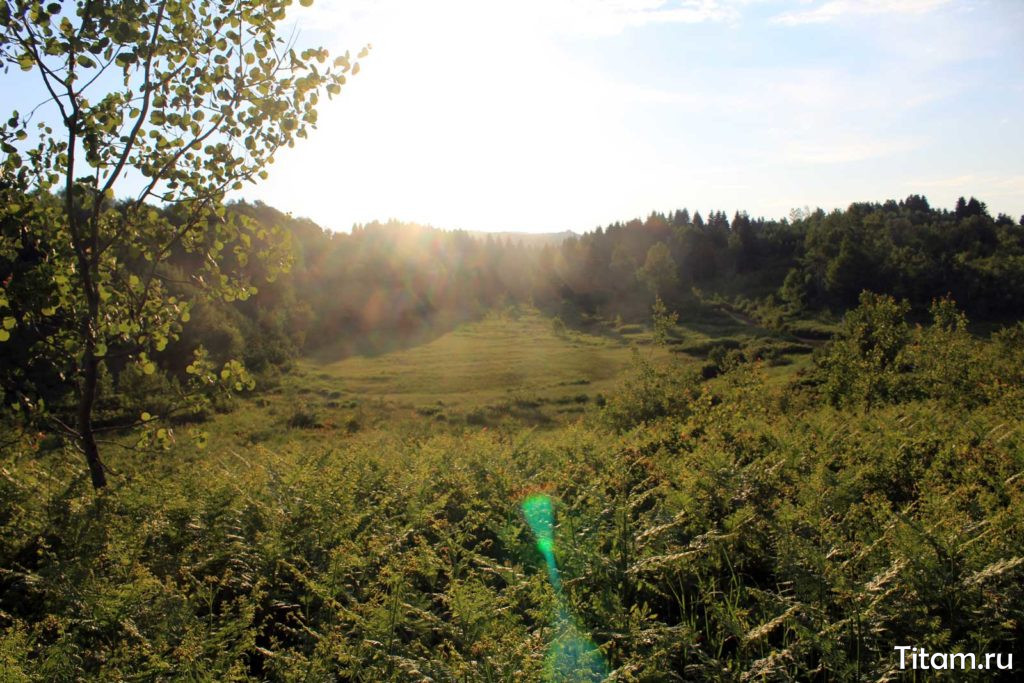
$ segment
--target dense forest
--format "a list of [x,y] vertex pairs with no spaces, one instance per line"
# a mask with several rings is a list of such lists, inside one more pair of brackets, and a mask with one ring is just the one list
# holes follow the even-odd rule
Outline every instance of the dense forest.
[[558,246],[529,247],[523,242],[393,222],[356,225],[350,233],[332,233],[306,220],[292,218],[264,205],[235,204],[230,207],[267,227],[280,226],[290,235],[294,251],[292,270],[236,309],[284,348],[299,350],[377,334],[403,335],[422,325],[469,319],[497,306],[529,302],[568,321],[590,315],[645,320],[656,294],[680,310],[699,304],[693,289],[724,292],[729,297],[768,297],[790,312],[829,310],[839,313],[855,305],[862,290],[891,294],[923,313],[933,299],[949,295],[975,318],[1019,317],[1024,296],[1024,216],[1016,222],[1004,214],[993,219],[979,200],[959,198],[955,212],[931,209],[925,197],[911,196],[905,200],[854,204],[844,211],[795,211],[792,220],[753,219],[739,212],[730,221],[724,212],[710,211],[707,219],[686,209],[610,225],[565,240]]
[[[312,308],[304,338],[314,345],[353,331],[365,332],[378,325],[399,329],[432,316],[459,312],[470,316],[505,302],[532,302],[544,310],[564,313],[567,318],[583,315],[642,317],[657,294],[680,309],[695,302],[693,289],[721,289],[736,295],[772,297],[794,311],[830,309],[838,313],[854,305],[864,289],[905,299],[922,312],[935,297],[950,295],[973,315],[986,318],[1020,314],[1024,291],[1024,224],[1003,215],[993,218],[980,201],[959,199],[955,211],[933,210],[924,197],[912,196],[900,202],[854,204],[844,211],[796,212],[792,220],[770,221],[737,213],[730,222],[724,212],[710,211],[707,219],[686,209],[610,225],[565,240],[561,245],[530,248],[521,243],[473,238],[469,234],[394,223],[356,226],[350,234],[327,233],[308,223],[288,219],[266,206],[234,206],[269,224],[290,224],[297,255],[291,281],[298,298]],[[384,297],[381,306],[367,306],[368,300]]]

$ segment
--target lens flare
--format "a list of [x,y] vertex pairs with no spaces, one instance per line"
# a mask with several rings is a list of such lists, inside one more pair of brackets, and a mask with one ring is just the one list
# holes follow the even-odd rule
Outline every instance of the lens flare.
[[555,637],[549,648],[545,664],[545,679],[552,681],[600,681],[607,675],[607,669],[600,651],[573,622],[568,612],[554,555],[554,518],[552,502],[548,495],[536,494],[525,499],[521,506],[524,515],[536,539],[537,547],[544,559],[552,586],[559,604],[554,625]]

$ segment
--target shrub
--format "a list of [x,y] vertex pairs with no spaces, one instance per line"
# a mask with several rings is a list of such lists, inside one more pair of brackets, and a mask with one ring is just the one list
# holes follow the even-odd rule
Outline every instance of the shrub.
[[909,396],[910,388],[903,373],[909,368],[905,350],[910,339],[910,329],[905,320],[910,305],[904,301],[898,302],[890,296],[874,294],[866,291],[860,295],[860,305],[846,314],[842,327],[835,337],[818,359],[818,364],[822,371],[826,395],[834,405],[855,404],[870,404],[882,401],[895,401]]
[[287,426],[294,429],[309,429],[321,426],[316,412],[307,406],[303,406],[295,409],[287,421]]
[[623,382],[614,396],[607,398],[602,413],[607,424],[616,430],[623,431],[648,421],[670,415],[684,417],[689,414],[694,403],[701,394],[699,387],[699,377],[690,370],[674,365],[660,369],[634,349],[633,354],[633,367],[630,376]]

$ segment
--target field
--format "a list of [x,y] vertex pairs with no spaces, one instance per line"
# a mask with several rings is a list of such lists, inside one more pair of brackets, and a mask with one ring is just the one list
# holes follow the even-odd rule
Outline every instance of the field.
[[[313,428],[317,439],[345,439],[349,433],[379,427],[393,431],[399,423],[411,429],[459,431],[467,427],[497,426],[554,428],[580,418],[591,406],[600,405],[615,392],[635,364],[634,353],[662,367],[699,369],[712,349],[759,348],[779,343],[774,333],[720,316],[700,321],[683,321],[675,327],[668,346],[653,345],[651,331],[641,325],[590,324],[589,331],[553,329],[552,319],[530,309],[512,316],[495,314],[462,325],[423,344],[370,355],[344,355],[327,350],[298,361],[279,386],[252,400],[240,400],[237,410],[211,424],[211,432],[223,443],[257,443],[269,440],[279,444],[293,438],[309,438]],[[791,342],[779,347],[796,349],[796,354],[783,355],[785,365],[766,368],[766,376],[782,383],[807,362],[809,350]]]
[[530,4],[357,2],[351,9],[287,2],[46,2],[0,2],[0,57],[6,113],[0,116],[0,683],[169,682],[284,683],[734,683],[1024,679],[1024,200],[1020,183],[1019,79],[1024,2],[754,2],[730,0]]
[[334,361],[321,355],[302,364],[302,371],[314,382],[342,389],[350,394],[411,409],[442,405],[461,411],[485,405],[511,401],[534,401],[557,402],[584,395],[588,400],[613,388],[617,379],[630,362],[629,342],[650,344],[650,335],[638,334],[616,338],[571,331],[555,334],[550,319],[533,312],[513,318],[493,315],[481,321],[466,324],[426,344],[377,356],[357,356]]

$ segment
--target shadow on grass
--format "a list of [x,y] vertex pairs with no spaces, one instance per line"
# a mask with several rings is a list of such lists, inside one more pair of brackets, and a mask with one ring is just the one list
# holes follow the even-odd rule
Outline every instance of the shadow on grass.
[[307,357],[316,364],[327,365],[355,356],[375,357],[428,344],[456,329],[461,324],[482,320],[487,312],[461,313],[442,313],[406,318],[394,326],[374,329],[357,322],[353,328],[336,339],[309,350]]

